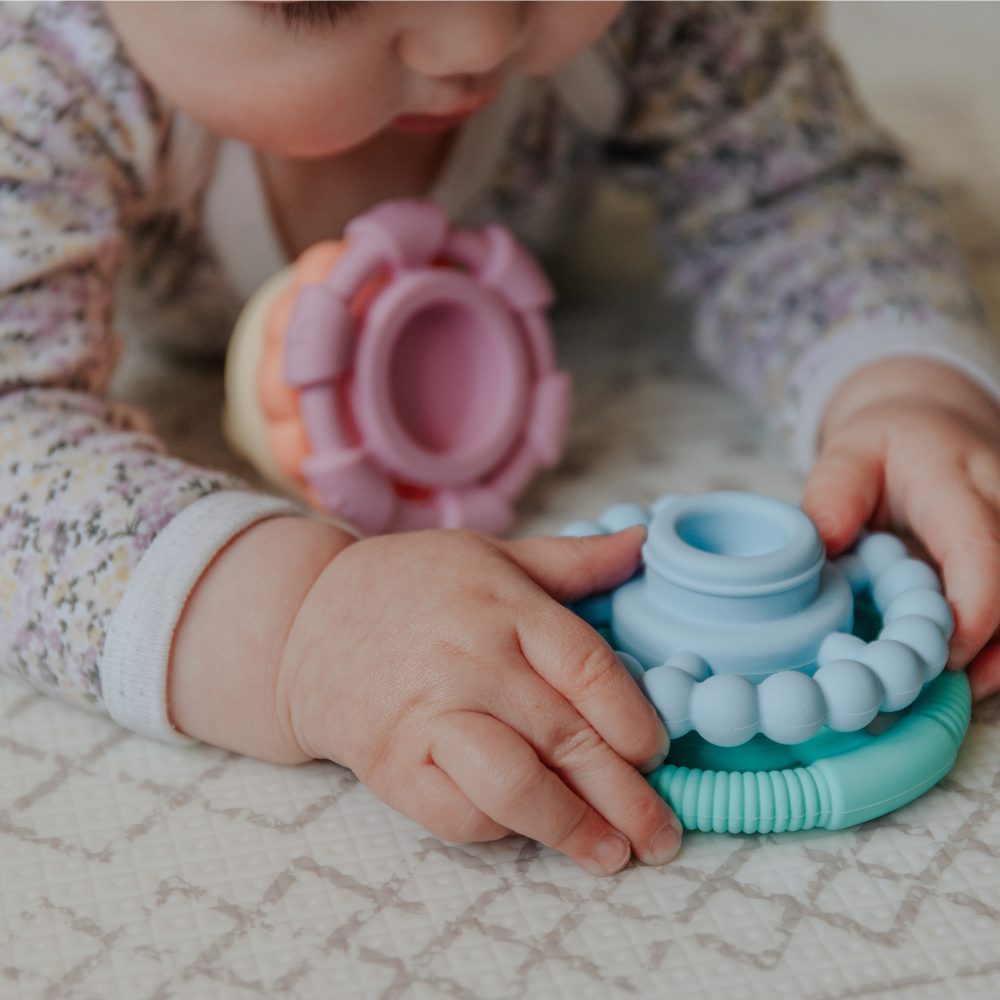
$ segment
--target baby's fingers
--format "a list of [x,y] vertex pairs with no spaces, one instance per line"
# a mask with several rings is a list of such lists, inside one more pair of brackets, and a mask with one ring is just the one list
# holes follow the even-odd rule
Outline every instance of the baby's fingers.
[[641,547],[646,537],[646,528],[637,526],[610,535],[576,538],[535,537],[518,541],[498,543],[504,552],[535,582],[558,601],[568,603],[596,592],[607,591],[628,580],[639,567],[641,556]]
[[830,554],[837,555],[851,544],[861,527],[869,521],[880,501],[884,475],[882,446],[880,440],[868,441],[851,440],[846,438],[834,442],[821,453],[806,483],[803,502],[803,510],[814,521]]
[[589,804],[615,828],[627,836],[636,855],[646,864],[659,865],[672,860],[680,846],[681,825],[669,807],[634,768],[624,761],[579,713],[533,672],[513,673],[511,687],[501,695],[495,717],[526,739],[544,765],[558,776],[570,790]]
[[950,644],[949,668],[956,669],[965,667],[976,653],[990,640],[1000,623],[1000,518],[995,508],[976,491],[968,481],[952,476],[944,476],[936,489],[928,484],[921,489],[914,488],[907,496],[907,518],[928,551],[941,566],[946,594],[955,612],[956,628]]
[[442,720],[431,749],[432,758],[476,807],[499,824],[561,851],[593,875],[612,875],[626,865],[631,852],[628,839],[568,788],[556,774],[543,765],[530,745],[509,727],[491,716],[469,712],[454,712]]
[[[421,825],[432,834],[445,841],[465,843],[496,840],[511,832],[474,805],[449,776],[434,763],[424,763],[405,773],[399,781],[393,782],[392,794],[386,796],[385,800]],[[383,791],[374,784],[372,790]]]
[[1000,641],[994,641],[987,644],[974,658],[968,667],[968,678],[973,700],[978,701],[1000,691]]
[[[559,692],[621,757],[647,772],[663,762],[669,747],[669,737],[651,704],[646,700],[608,646],[596,632],[575,615],[554,602],[542,599],[521,602],[515,627],[520,651],[538,675]],[[624,583],[638,567],[646,529],[638,526],[613,535],[588,538],[536,538],[505,545],[505,551],[536,584],[559,600],[568,601]]]
[[517,625],[517,636],[521,652],[537,674],[575,709],[619,756],[647,773],[663,762],[669,748],[669,736],[651,703],[647,700],[604,640],[575,614],[552,602],[538,602],[523,606]]

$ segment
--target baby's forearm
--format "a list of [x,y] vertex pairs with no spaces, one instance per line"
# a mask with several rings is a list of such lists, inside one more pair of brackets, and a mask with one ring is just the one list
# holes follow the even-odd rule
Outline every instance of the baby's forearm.
[[828,404],[821,429],[820,443],[854,416],[869,407],[893,401],[923,401],[948,408],[969,420],[983,432],[992,437],[1000,438],[1000,408],[995,400],[969,377],[949,365],[923,357],[896,357],[877,362],[858,371],[841,385]]
[[168,700],[171,722],[182,732],[212,744],[270,761],[294,764],[309,759],[297,742],[287,705],[283,704],[279,670],[284,644],[306,595],[329,562],[355,539],[334,526],[296,517],[279,517],[254,525],[221,551],[196,586],[175,632],[168,681]]

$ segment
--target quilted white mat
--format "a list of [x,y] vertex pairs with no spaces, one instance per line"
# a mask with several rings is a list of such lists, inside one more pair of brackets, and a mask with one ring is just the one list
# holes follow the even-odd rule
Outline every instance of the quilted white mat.
[[847,833],[741,837],[690,833],[679,861],[659,871],[634,864],[612,880],[593,880],[556,853],[517,837],[493,845],[447,846],[381,804],[343,768],[322,763],[296,768],[267,765],[212,748],[178,749],[153,744],[36,695],[15,681],[0,681],[0,996],[35,1000],[145,998],[476,998],[723,998],[727,1000],[871,997],[994,997],[1000,994],[1000,719],[982,715],[969,734],[958,765],[944,785],[895,815]]
[[[1000,704],[980,709],[952,776],[917,802],[887,819],[847,832],[744,837],[690,833],[678,862],[658,871],[633,864],[613,880],[594,880],[554,853],[518,837],[493,845],[450,847],[379,803],[347,771],[324,762],[298,768],[272,766],[211,748],[176,749],[141,740],[108,722],[53,703],[11,679],[0,682],[0,997],[22,1000],[254,1000],[441,1000],[581,1000],[585,998],[737,1000],[997,997],[1000,991]],[[649,500],[671,489],[748,488],[794,498],[798,487],[768,454],[745,412],[683,361],[678,318],[638,297],[573,306],[558,315],[560,353],[577,377],[577,415],[565,464],[534,487],[522,505],[521,531],[548,530],[618,499]],[[180,453],[209,464],[228,461],[216,434],[219,371],[140,358],[127,366],[118,393],[153,405],[158,426]]]

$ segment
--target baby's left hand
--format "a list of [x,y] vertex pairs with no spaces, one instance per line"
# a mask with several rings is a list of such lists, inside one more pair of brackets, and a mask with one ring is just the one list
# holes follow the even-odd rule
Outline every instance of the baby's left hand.
[[806,485],[804,508],[817,525],[832,557],[851,545],[860,527],[913,532],[940,568],[956,621],[948,669],[968,668],[974,698],[980,699],[1000,689],[1000,409],[987,394],[959,371],[924,359],[903,358],[881,362],[859,372],[837,392],[826,413],[819,457]]

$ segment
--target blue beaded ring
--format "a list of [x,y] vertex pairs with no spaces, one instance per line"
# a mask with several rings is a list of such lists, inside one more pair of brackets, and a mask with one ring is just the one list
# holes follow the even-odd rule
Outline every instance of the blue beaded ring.
[[[869,752],[889,743],[864,731],[879,714],[906,711],[923,692],[948,690],[951,705],[956,685],[968,691],[963,675],[942,676],[955,619],[933,568],[909,557],[901,540],[889,534],[868,534],[853,552],[829,564],[815,526],[800,509],[770,498],[746,493],[722,492],[688,497],[664,496],[648,510],[630,502],[613,505],[595,522],[575,522],[561,533],[578,536],[610,533],[641,522],[650,530],[643,552],[644,571],[614,592],[581,601],[572,609],[607,635],[622,661],[662,717],[674,744],[666,769],[676,776],[678,761],[719,763],[724,758],[742,774],[745,766],[806,764],[855,751],[874,740]],[[948,754],[929,759],[925,733],[923,746],[906,749],[909,771],[914,763],[935,781],[952,765],[958,744],[947,739]],[[692,792],[658,775],[653,783],[674,805],[687,826],[705,828],[704,816],[683,807]],[[911,782],[901,790],[887,774],[879,799],[884,812],[926,789]],[[818,810],[813,824],[829,828],[861,821],[857,811]],[[778,801],[771,779],[770,792],[760,789],[745,802]],[[727,800],[725,830],[735,822],[735,802]],[[741,817],[739,825],[760,828],[761,815]]]

